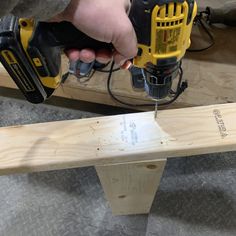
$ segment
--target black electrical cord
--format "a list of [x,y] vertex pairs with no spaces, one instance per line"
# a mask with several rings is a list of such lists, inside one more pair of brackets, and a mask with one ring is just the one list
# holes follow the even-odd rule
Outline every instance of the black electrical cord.
[[[110,73],[110,68],[109,70],[99,69],[95,69],[95,71],[106,73]],[[115,68],[117,69],[113,69],[112,72],[116,72],[120,70],[120,68]]]
[[69,71],[67,72],[66,73],[62,75],[62,79],[61,82],[63,85],[68,78],[70,74]]
[[[121,69],[119,68],[114,69],[114,65],[115,65],[114,61],[113,61],[109,70],[94,69],[90,76],[84,81],[82,83],[86,82],[91,79],[91,78],[97,70],[98,71],[105,73],[110,73],[108,74],[107,85],[107,89],[109,94],[113,99],[121,104],[131,107],[142,107],[155,106],[155,102],[151,103],[141,104],[134,104],[123,101],[116,97],[113,93],[111,87],[112,74],[117,71]],[[171,94],[173,95],[173,98],[168,101],[157,104],[160,106],[165,106],[170,104],[174,102],[184,91],[187,87],[187,81],[182,82],[183,75],[183,71],[180,62],[179,73],[179,80],[178,82],[176,91],[171,90]],[[64,83],[68,78],[71,73],[69,71],[62,76],[62,83]],[[76,77],[80,80],[85,77],[87,76]]]
[[110,68],[108,77],[107,82],[107,89],[109,94],[113,99],[121,104],[132,107],[139,107],[150,106],[154,106],[154,102],[153,104],[134,104],[122,101],[116,97],[113,93],[111,89],[111,85],[112,73],[114,66],[115,62],[114,64],[114,61],[113,61]]
[[183,74],[183,70],[181,66],[179,69],[179,81],[177,87],[178,88],[177,92],[176,92],[174,97],[170,100],[166,102],[159,104],[159,106],[165,106],[170,104],[176,101],[179,97],[185,90],[188,86],[188,85],[187,81],[182,82]]
[[191,52],[201,52],[209,49],[214,46],[215,42],[214,36],[211,33],[207,28],[203,20],[203,14],[209,15],[210,14],[206,11],[203,11],[199,12],[194,21],[194,22],[196,25],[200,25],[205,32],[208,37],[210,41],[209,45],[203,48],[197,49],[191,49],[191,48],[186,51]]
[[[88,78],[80,83],[83,83],[88,82],[92,77],[96,71],[104,73],[110,73],[110,69],[108,70],[97,68],[95,69],[94,69],[90,72],[89,73],[89,74],[82,76],[75,75],[74,73],[70,73],[69,71],[62,75],[62,83],[66,83],[64,82],[68,79],[69,75],[74,75],[79,81],[84,78],[86,77]],[[120,70],[120,68],[116,68],[112,70],[112,72],[116,72]],[[110,64],[108,62],[106,66]]]
[[[112,62],[110,69],[110,70],[107,81],[107,89],[109,94],[113,99],[121,104],[132,107],[142,107],[155,106],[155,102],[147,104],[134,104],[122,101],[113,94],[111,87],[112,72],[114,67],[114,62]],[[180,63],[179,72],[179,79],[177,87],[177,91],[173,94],[175,94],[173,98],[171,100],[161,103],[157,104],[160,106],[165,106],[170,104],[174,102],[184,91],[187,87],[187,81],[182,82],[183,75],[183,71]]]

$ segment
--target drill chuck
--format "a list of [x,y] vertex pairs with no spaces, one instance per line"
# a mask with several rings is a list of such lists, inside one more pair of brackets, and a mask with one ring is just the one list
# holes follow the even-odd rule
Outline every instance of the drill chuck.
[[145,70],[143,70],[143,74],[145,79],[145,89],[148,95],[153,98],[157,100],[163,99],[167,97],[170,93],[173,79],[177,76],[180,64],[180,62],[175,62],[177,63],[163,66],[156,66],[149,64]]

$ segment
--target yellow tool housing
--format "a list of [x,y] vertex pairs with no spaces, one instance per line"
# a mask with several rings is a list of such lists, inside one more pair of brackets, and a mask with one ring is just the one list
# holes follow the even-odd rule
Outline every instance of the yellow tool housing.
[[194,4],[192,16],[188,23],[189,10],[190,11],[188,2],[186,0],[182,3],[176,3],[172,2],[160,6],[156,5],[152,11],[148,10],[147,14],[151,14],[151,45],[138,44],[138,46],[142,52],[141,56],[137,56],[134,60],[134,65],[140,68],[144,68],[148,62],[157,65],[160,59],[165,59],[169,58],[176,57],[178,62],[183,56],[190,45],[190,36],[192,28],[193,21],[197,13],[197,6],[195,1]]

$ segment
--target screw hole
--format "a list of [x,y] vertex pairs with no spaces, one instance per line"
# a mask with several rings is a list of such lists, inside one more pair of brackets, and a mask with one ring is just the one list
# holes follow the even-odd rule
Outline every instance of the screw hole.
[[156,169],[158,167],[155,165],[149,164],[151,165],[147,165],[147,168],[150,169]]
[[101,150],[99,149],[101,148],[97,148],[97,151]]

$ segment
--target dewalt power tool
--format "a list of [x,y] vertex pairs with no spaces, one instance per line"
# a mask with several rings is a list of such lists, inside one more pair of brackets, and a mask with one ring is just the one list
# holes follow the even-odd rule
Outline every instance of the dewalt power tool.
[[[33,103],[40,103],[46,100],[60,84],[61,80],[61,54],[62,50],[72,48],[91,48],[93,49],[106,48],[113,50],[112,45],[100,42],[89,37],[78,30],[71,24],[67,22],[55,23],[36,22],[31,19],[22,19],[12,16],[8,16],[1,19],[0,26],[0,60],[27,100]],[[150,97],[156,99],[163,99],[171,93],[172,81],[177,75],[181,60],[190,44],[190,35],[194,18],[197,12],[197,6],[195,0],[133,0],[129,16],[138,38],[138,55],[133,60],[133,65],[138,68],[141,68],[145,89]]]

